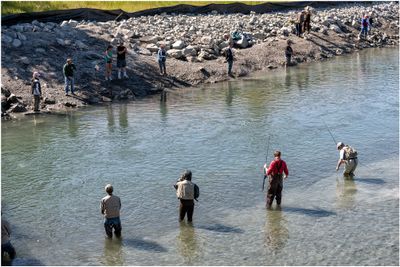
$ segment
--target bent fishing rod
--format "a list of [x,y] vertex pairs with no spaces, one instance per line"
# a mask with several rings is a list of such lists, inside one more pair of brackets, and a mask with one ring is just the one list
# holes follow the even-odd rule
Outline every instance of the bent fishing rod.
[[[269,149],[270,139],[270,135],[268,136],[267,149],[266,160],[266,164],[268,164],[268,155]],[[265,184],[265,180],[267,176],[267,174],[265,173],[263,178],[262,191],[264,191]]]
[[323,119],[323,123],[325,124],[326,128],[331,136],[336,146],[337,143],[334,137],[329,128]]

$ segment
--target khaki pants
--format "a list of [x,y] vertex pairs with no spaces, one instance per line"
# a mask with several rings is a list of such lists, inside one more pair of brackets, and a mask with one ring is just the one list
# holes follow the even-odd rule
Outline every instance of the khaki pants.
[[354,159],[350,159],[345,162],[344,170],[343,174],[345,175],[354,174],[354,172],[358,164],[358,159],[356,158]]

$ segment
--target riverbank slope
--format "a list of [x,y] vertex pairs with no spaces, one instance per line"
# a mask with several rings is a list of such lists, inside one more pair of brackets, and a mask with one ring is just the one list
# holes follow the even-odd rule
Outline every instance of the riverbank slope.
[[[2,118],[11,118],[14,112],[26,112],[32,110],[32,101],[30,81],[33,71],[39,71],[42,75],[42,111],[52,112],[74,108],[89,104],[100,104],[106,102],[122,100],[132,100],[178,87],[194,86],[203,83],[211,83],[234,79],[227,75],[227,67],[222,53],[228,44],[223,38],[224,34],[238,29],[250,37],[250,42],[237,44],[234,52],[235,56],[233,71],[236,78],[246,76],[254,72],[284,67],[284,50],[288,39],[293,40],[294,60],[297,64],[325,59],[371,47],[381,47],[398,45],[399,39],[398,2],[366,3],[358,2],[341,4],[336,8],[318,8],[313,10],[311,21],[311,32],[299,37],[295,36],[295,27],[293,22],[300,9],[286,12],[278,12],[263,14],[219,14],[215,11],[205,15],[185,14],[163,14],[152,16],[144,16],[121,21],[98,22],[88,21],[65,21],[59,24],[49,22],[43,23],[36,21],[2,28]],[[128,79],[118,80],[114,69],[114,81],[104,81],[103,51],[110,42],[114,47],[119,40],[123,40],[128,48]],[[65,96],[63,85],[62,67],[67,57],[72,57],[77,67],[76,78],[77,96]],[[164,43],[169,48],[167,64],[168,76],[160,76],[155,56],[159,43]],[[359,39],[360,19],[363,14],[370,14],[374,20],[371,33],[367,39]]]

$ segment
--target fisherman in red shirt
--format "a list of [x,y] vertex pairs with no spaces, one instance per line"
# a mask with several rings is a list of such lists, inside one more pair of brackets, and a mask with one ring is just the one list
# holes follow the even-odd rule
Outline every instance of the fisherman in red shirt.
[[[269,179],[269,183],[267,195],[267,202],[266,206],[269,210],[271,208],[274,198],[276,198],[276,202],[279,208],[281,201],[283,185],[283,180],[287,178],[289,174],[286,162],[281,159],[281,151],[274,151],[274,160],[270,164],[269,168],[267,170],[267,164],[264,165],[264,170]],[[285,177],[283,178],[283,173],[285,173]]]

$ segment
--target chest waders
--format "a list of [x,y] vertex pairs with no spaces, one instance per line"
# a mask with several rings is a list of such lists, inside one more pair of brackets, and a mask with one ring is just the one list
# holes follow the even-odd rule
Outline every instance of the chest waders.
[[268,189],[266,203],[267,201],[267,208],[271,207],[272,204],[275,197],[277,205],[281,204],[282,193],[283,185],[283,173],[279,173],[280,170],[282,166],[282,161],[280,161],[277,170],[274,174],[269,176],[269,184]]

